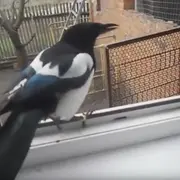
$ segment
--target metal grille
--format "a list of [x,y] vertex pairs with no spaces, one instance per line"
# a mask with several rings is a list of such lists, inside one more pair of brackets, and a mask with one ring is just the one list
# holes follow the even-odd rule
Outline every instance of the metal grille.
[[178,24],[180,24],[180,12],[179,14],[180,8],[180,1],[178,0],[136,0],[136,7],[137,11],[152,15],[157,18],[166,20],[168,21],[172,21]]
[[180,69],[180,27],[172,30],[151,35],[114,44],[108,45],[106,50],[107,60],[108,75],[109,87],[109,94],[110,106],[114,106],[130,104],[145,101],[162,98],[178,95],[180,91],[179,87]]

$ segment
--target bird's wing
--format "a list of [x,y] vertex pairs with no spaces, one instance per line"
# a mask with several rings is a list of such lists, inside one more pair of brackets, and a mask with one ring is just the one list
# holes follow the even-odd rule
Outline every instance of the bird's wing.
[[4,93],[0,95],[0,115],[2,114],[3,110],[8,104],[11,99],[15,96],[18,91],[20,91],[20,90],[32,76],[36,74],[43,66],[43,64],[40,60],[41,57],[44,51],[41,51],[34,59],[29,66],[22,71],[18,76],[10,85],[4,92]]
[[10,99],[18,92],[20,88],[24,86],[28,79],[30,79],[35,73],[34,69],[30,66],[28,66],[23,72],[19,74],[19,75],[10,85],[6,90],[1,96],[0,101],[0,111],[8,104]]
[[[20,74],[12,84],[8,87],[4,93],[4,95],[6,94],[8,95],[13,94],[14,95],[20,88],[24,86],[27,81],[28,80],[34,75],[42,69],[47,63],[51,63],[53,67],[53,65],[60,65],[61,69],[61,74],[63,74],[71,64],[72,62],[71,60],[74,58],[75,54],[79,53],[80,52],[76,49],[67,44],[63,43],[58,43],[60,44],[55,44],[55,45],[49,48],[43,50],[38,54],[27,68],[23,71]],[[65,60],[68,63],[65,63],[65,66],[63,66]],[[68,58],[68,62],[67,60]]]
[[50,105],[56,103],[57,98],[56,97],[57,93],[62,94],[67,91],[73,89],[80,87],[86,82],[91,72],[93,65],[92,58],[88,55],[83,53],[76,56],[74,55],[73,54],[74,58],[72,58],[72,54],[64,56],[63,55],[64,60],[59,61],[59,65],[54,65],[53,67],[51,63],[46,64],[40,71],[30,78],[22,89],[13,97],[11,101],[13,105],[17,107],[28,108],[39,108],[47,106],[50,107]]
[[5,91],[3,94],[11,93],[9,94],[11,94],[16,91],[21,87],[24,86],[25,82],[29,79],[40,70],[43,66],[43,62],[40,61],[42,60],[40,60],[42,56],[45,51],[46,50],[44,50],[40,52],[34,59],[30,64],[30,65],[23,70],[19,75],[10,85]]

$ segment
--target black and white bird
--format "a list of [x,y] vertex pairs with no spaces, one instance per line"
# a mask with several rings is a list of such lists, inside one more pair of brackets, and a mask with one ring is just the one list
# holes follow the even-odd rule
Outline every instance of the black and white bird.
[[5,92],[4,97],[0,104],[0,115],[11,111],[11,113],[3,127],[0,130],[0,178],[14,180],[26,156],[28,151],[39,121],[46,118],[53,113],[62,120],[71,120],[71,119],[79,109],[87,94],[92,81],[96,65],[93,51],[93,47],[98,36],[111,30],[117,28],[117,24],[86,23],[82,23],[72,26],[66,30],[60,41],[55,45],[40,52],[30,65],[22,72],[19,79]]

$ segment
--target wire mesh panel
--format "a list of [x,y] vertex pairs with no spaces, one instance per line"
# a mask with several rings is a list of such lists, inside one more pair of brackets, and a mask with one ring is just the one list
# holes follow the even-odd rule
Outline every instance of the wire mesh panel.
[[145,101],[162,98],[169,97],[174,95],[178,95],[180,91],[179,87],[180,69],[179,65],[180,63],[180,27],[172,30],[151,35],[118,43],[112,44],[107,46],[106,54],[107,54],[109,88],[109,92],[110,106],[124,105],[129,104]]
[[176,23],[180,24],[180,1],[178,0],[136,0],[137,3],[136,4],[137,11],[152,15],[156,18],[162,19],[175,22]]

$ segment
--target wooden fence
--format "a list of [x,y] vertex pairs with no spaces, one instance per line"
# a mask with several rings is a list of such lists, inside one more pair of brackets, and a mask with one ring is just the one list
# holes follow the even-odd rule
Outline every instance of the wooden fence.
[[[54,41],[58,40],[60,35],[61,29],[56,28],[59,27],[63,27],[64,24],[69,14],[70,10],[72,6],[72,2],[64,2],[66,3],[54,4],[48,4],[40,5],[36,6],[26,7],[25,8],[24,14],[25,18],[19,30],[20,37],[23,43],[27,42],[35,32],[35,37],[31,42],[31,43],[26,46],[27,54],[29,55],[36,54],[43,49],[47,47],[53,45]],[[6,62],[16,56],[15,53],[13,45],[5,30],[1,27],[0,28],[0,64],[2,64]],[[85,2],[85,6],[83,7],[80,19],[80,22],[85,22],[89,21],[89,6],[88,2]],[[4,10],[3,10],[6,15],[8,19],[12,18],[12,10],[10,9],[6,9]],[[80,3],[77,3],[75,9],[76,7],[76,11],[79,7]],[[60,23],[55,23],[58,22]]]

